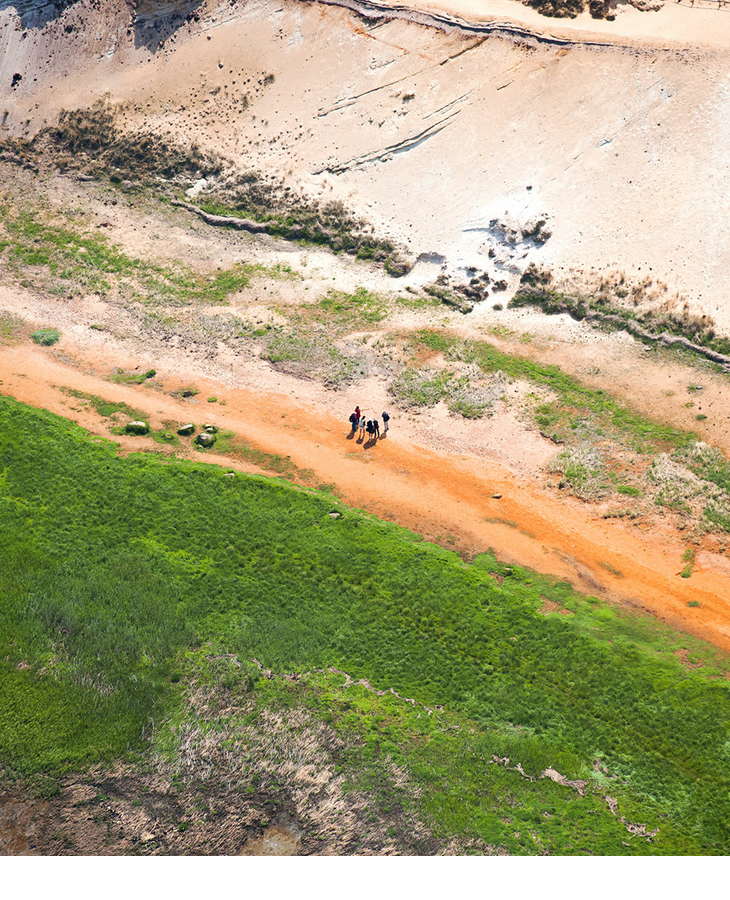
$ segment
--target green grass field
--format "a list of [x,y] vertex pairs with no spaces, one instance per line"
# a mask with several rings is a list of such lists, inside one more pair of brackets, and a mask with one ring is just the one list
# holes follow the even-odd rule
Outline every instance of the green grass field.
[[[229,473],[221,467],[142,454],[121,458],[114,446],[57,417],[4,398],[0,400],[0,760],[7,777],[54,777],[86,765],[170,746],[171,728],[196,714],[187,699],[210,647],[242,662],[235,674],[207,673],[253,698],[258,709],[304,706],[344,736],[343,763],[373,787],[389,759],[405,770],[419,787],[418,812],[441,838],[479,839],[517,853],[726,853],[730,845],[730,687],[725,676],[728,660],[712,648],[530,572],[503,565],[487,553],[469,562],[406,531],[343,506],[330,495],[303,491],[278,480]],[[315,673],[331,666],[432,707],[434,714],[396,698],[342,686],[342,677]],[[297,683],[252,678],[253,660],[276,673],[310,672]],[[582,792],[539,776],[550,766],[570,780],[585,781]],[[705,665],[688,670],[674,653],[683,647]],[[628,833],[626,823],[642,823],[655,837]],[[546,599],[570,614],[543,613]],[[619,802],[615,816],[606,797]]]

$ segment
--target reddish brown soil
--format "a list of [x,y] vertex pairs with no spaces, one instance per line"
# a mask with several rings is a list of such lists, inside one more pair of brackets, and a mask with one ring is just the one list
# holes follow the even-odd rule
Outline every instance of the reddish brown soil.
[[[294,465],[313,470],[320,481],[336,485],[345,501],[380,517],[398,523],[466,554],[492,549],[502,559],[569,580],[581,590],[643,610],[677,627],[730,651],[730,579],[728,574],[697,565],[690,579],[680,578],[682,545],[669,533],[640,534],[613,520],[601,520],[589,505],[550,495],[498,465],[471,457],[467,460],[405,442],[396,428],[374,446],[358,445],[333,412],[316,405],[292,408],[292,400],[282,394],[258,393],[197,381],[203,398],[213,394],[227,405],[172,398],[168,392],[181,387],[179,383],[165,382],[165,391],[111,383],[84,370],[91,360],[72,367],[48,350],[24,344],[0,349],[0,390],[24,402],[72,418],[95,434],[109,435],[107,426],[98,415],[58,389],[67,386],[146,410],[153,427],[162,427],[162,421],[214,421],[220,428],[229,428],[264,451],[290,457]],[[158,448],[146,438],[118,437],[123,450]],[[214,456],[214,460],[244,471],[255,470],[239,460]],[[689,601],[699,601],[700,607],[688,607]]]

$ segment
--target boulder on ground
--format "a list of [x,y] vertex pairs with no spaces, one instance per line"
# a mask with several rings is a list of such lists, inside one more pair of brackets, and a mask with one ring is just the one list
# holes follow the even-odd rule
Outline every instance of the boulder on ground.
[[196,438],[196,442],[203,447],[209,447],[214,444],[216,439],[214,435],[203,432],[198,434]]
[[143,421],[135,420],[127,423],[125,427],[125,431],[127,434],[140,435],[145,435],[149,433],[150,429],[149,424]]
[[193,434],[195,430],[195,423],[189,423],[179,427],[177,433],[182,436],[188,436]]
[[212,424],[203,424],[202,427],[208,434],[216,434],[218,431],[218,427]]

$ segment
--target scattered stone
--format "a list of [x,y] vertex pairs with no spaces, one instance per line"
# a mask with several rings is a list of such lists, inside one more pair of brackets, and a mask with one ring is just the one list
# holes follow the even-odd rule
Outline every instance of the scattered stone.
[[155,835],[148,831],[146,831],[141,834],[140,839],[141,843],[147,843],[151,841],[155,840]]
[[149,424],[143,421],[136,420],[128,422],[125,427],[125,431],[127,434],[140,435],[145,435],[149,433],[150,429]]
[[189,390],[184,390],[182,396],[184,398],[188,398],[193,396],[193,392]]
[[329,517],[333,519],[337,519],[342,517],[341,513],[334,511],[336,512],[333,512],[329,513]]
[[193,198],[197,197],[200,193],[206,189],[208,185],[207,179],[201,178],[195,182],[193,186],[186,190],[186,194],[189,198]]
[[203,432],[196,437],[196,441],[200,446],[205,448],[210,447],[214,444],[216,439],[214,435]]
[[493,499],[500,499],[502,498],[502,494],[498,492],[494,492],[492,496]]
[[78,174],[76,177],[78,182],[92,182],[96,180],[95,176],[87,174]]
[[185,425],[180,426],[177,431],[178,435],[184,436],[188,436],[193,434],[195,430],[195,426],[193,422]]
[[216,434],[218,431],[218,426],[211,424],[203,424],[202,427],[208,434]]

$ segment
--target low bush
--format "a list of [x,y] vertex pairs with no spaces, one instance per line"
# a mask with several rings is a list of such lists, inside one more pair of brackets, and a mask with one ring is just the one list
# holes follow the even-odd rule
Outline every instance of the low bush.
[[43,329],[32,332],[30,335],[33,341],[38,344],[44,346],[50,346],[58,342],[60,338],[60,332],[56,329]]

